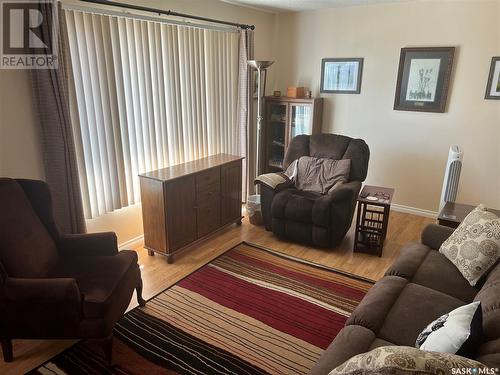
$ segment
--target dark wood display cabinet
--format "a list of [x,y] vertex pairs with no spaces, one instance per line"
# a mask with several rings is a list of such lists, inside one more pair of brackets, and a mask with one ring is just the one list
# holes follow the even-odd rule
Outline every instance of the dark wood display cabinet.
[[263,131],[264,143],[261,170],[267,172],[274,172],[282,169],[284,157],[287,148],[291,140],[296,136],[301,134],[305,134],[309,135],[321,132],[323,98],[317,98],[305,99],[282,97],[274,97],[270,96],[265,98],[265,118]]
[[241,223],[242,187],[242,157],[224,154],[219,154],[139,175],[140,181],[145,247],[151,256],[156,252],[167,256],[167,262],[172,262],[174,254],[190,245],[205,238],[216,231],[232,223]]

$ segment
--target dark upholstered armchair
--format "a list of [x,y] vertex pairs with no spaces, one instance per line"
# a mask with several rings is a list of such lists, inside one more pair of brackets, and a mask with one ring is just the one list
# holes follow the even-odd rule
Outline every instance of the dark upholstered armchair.
[[141,276],[136,251],[118,251],[116,234],[108,233],[60,235],[53,220],[50,191],[46,183],[40,181],[0,178],[0,337],[5,361],[13,361],[11,339],[56,339],[89,338],[102,340],[106,356],[110,361],[113,326],[126,310],[136,288],[139,304],[144,305]]
[[349,229],[351,224],[356,202],[362,183],[366,178],[370,153],[367,144],[362,140],[334,134],[316,134],[311,136],[305,135],[299,135],[292,140],[287,150],[283,166],[285,170],[294,161],[302,156],[308,156],[320,158],[341,159],[351,159],[350,180],[326,195],[313,192],[297,190],[291,182],[286,182],[277,186],[274,190],[265,184],[261,184],[261,206],[265,227],[279,237],[302,243],[310,244],[321,247],[334,247],[340,243]]

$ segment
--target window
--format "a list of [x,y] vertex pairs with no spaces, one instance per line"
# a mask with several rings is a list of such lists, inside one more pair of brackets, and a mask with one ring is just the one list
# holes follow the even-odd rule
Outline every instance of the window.
[[221,152],[240,154],[240,131],[237,111],[239,34],[235,32],[199,28],[120,16],[98,14],[75,10],[65,10],[74,82],[70,97],[81,185],[86,218],[91,218],[140,201],[138,174]]

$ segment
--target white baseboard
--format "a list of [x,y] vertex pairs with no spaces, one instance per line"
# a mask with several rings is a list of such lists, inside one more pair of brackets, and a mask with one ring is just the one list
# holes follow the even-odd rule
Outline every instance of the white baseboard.
[[134,249],[136,248],[144,245],[144,235],[140,235],[136,237],[122,243],[118,245],[119,249],[119,250],[128,249]]
[[391,207],[392,210],[399,212],[411,214],[436,219],[438,215],[439,214],[435,211],[428,210],[402,205],[396,204],[392,204]]

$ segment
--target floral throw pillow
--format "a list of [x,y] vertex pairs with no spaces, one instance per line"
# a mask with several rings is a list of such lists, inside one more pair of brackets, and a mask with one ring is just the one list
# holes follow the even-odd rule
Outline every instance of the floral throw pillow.
[[439,252],[445,256],[453,263],[472,286],[475,286],[478,281],[486,272],[490,270],[500,257],[500,217],[489,211],[482,205],[480,205],[469,213],[464,220],[446,241],[440,247]]
[[331,371],[329,375],[408,375],[412,374],[427,375],[435,375],[452,374],[454,369],[469,369],[472,374],[477,373],[481,370],[486,369],[485,365],[473,360],[468,359],[454,354],[431,352],[405,346],[387,346],[374,349],[370,352],[357,355]]

